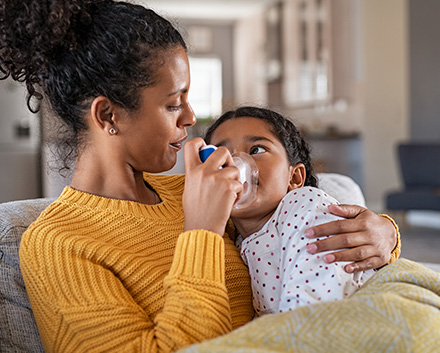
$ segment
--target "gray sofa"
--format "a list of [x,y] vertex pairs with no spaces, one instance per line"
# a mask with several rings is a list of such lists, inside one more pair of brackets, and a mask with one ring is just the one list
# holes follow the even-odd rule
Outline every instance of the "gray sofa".
[[[44,352],[40,339],[19,266],[19,260],[18,253],[21,237],[24,231],[53,200],[49,199],[34,199],[32,200],[15,201],[0,204],[0,352],[4,353],[15,352]],[[361,189],[351,178],[336,174],[319,174],[320,187],[343,203],[348,203],[364,205],[365,203]]]
[[0,352],[44,352],[39,336],[37,328],[25,289],[19,266],[18,251],[22,234],[27,228],[38,216],[53,200],[49,199],[34,199],[30,200],[16,201],[0,204]]

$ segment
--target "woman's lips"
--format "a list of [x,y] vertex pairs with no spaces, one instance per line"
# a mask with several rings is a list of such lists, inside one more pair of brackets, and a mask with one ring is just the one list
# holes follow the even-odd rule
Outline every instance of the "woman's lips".
[[175,149],[180,150],[182,147],[182,142],[176,142],[174,143],[170,143],[170,146]]
[[187,139],[187,135],[175,142],[171,143],[170,144],[171,147],[177,150],[180,150],[182,148],[183,142]]

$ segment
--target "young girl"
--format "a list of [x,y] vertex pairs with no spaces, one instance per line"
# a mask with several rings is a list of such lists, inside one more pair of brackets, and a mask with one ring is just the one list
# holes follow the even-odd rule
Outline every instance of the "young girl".
[[257,315],[291,310],[297,307],[321,301],[330,301],[346,298],[356,291],[375,272],[371,270],[365,272],[347,273],[340,263],[325,263],[322,254],[310,254],[308,250],[309,240],[305,235],[305,231],[312,226],[340,219],[328,212],[328,205],[338,203],[335,199],[317,188],[317,180],[313,172],[307,144],[294,124],[277,113],[266,109],[251,107],[243,107],[222,115],[207,132],[206,141],[217,146],[225,146],[231,153],[244,152],[253,157],[259,170],[259,179],[256,200],[248,207],[241,209],[233,209],[231,217],[240,235],[237,240],[241,247],[241,256],[249,268],[252,282],[253,302]]

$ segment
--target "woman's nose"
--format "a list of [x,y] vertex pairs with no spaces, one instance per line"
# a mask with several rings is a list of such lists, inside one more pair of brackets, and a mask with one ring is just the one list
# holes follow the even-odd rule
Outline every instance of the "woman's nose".
[[188,127],[193,126],[196,122],[196,117],[194,112],[190,104],[189,103],[184,106],[181,116],[179,117],[178,124],[181,127]]

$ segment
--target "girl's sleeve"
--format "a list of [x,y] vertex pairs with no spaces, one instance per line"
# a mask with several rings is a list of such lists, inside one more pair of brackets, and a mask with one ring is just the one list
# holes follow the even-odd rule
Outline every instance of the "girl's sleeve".
[[307,253],[306,247],[310,240],[304,234],[306,229],[312,226],[340,219],[326,211],[329,205],[337,201],[318,190],[310,189],[298,191],[297,195],[291,195],[283,201],[286,209],[281,212],[278,222],[281,226],[280,234],[284,234],[281,238],[282,243],[281,248],[286,250],[281,254],[280,264],[281,290],[279,304],[279,311],[285,311],[292,310],[298,307],[324,301],[331,301],[341,299],[350,295],[358,288],[358,275],[348,274],[343,269],[344,263],[325,263],[322,258],[326,253],[312,254]]

